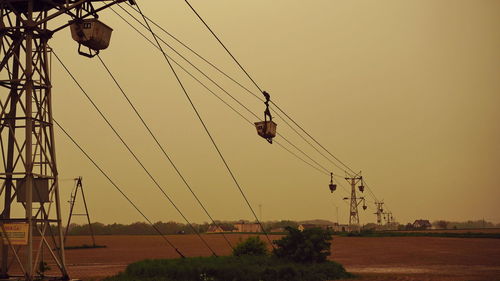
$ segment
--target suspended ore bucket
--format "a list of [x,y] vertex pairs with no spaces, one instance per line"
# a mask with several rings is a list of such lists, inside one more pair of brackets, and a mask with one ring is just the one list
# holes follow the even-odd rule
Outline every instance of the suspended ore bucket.
[[256,127],[258,135],[266,139],[271,139],[275,137],[276,135],[276,131],[277,125],[275,122],[271,121],[259,121],[261,122],[256,122],[254,123]]
[[80,44],[85,46],[91,49],[96,51],[105,49],[109,46],[110,42],[111,36],[113,29],[96,19],[92,18],[74,22],[71,25],[71,32],[72,38]]

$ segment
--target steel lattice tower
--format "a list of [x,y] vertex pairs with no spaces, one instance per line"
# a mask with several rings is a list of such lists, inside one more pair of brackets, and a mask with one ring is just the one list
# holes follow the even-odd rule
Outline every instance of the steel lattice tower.
[[382,225],[383,206],[384,202],[375,202],[375,203],[377,210],[375,214],[377,215],[377,223],[379,226]]
[[3,209],[0,215],[0,226],[3,233],[8,232],[7,228],[16,227],[27,229],[27,241],[19,244],[6,236],[1,247],[0,280],[12,277],[11,271],[18,273],[27,280],[40,279],[45,273],[40,269],[47,258],[49,263],[57,268],[56,278],[64,280],[69,279],[65,261],[60,202],[52,110],[51,51],[48,42],[54,33],[68,27],[70,23],[49,30],[49,24],[52,20],[64,15],[69,15],[71,21],[82,20],[87,17],[97,17],[98,12],[110,6],[123,1],[108,1],[96,10],[93,6],[92,2],[104,2],[95,0],[0,0],[0,146],[2,158],[0,199],[3,203]]
[[[356,175],[352,177],[346,177],[345,179],[351,186],[351,197],[345,197],[344,200],[350,200],[350,210],[349,225],[352,226],[359,226],[359,216],[358,207],[360,203],[364,202],[364,197],[357,197],[356,190],[356,186],[363,180],[362,176],[358,175]],[[360,184],[359,188],[362,193],[364,190],[364,186]],[[363,205],[363,208],[366,209],[366,205]]]

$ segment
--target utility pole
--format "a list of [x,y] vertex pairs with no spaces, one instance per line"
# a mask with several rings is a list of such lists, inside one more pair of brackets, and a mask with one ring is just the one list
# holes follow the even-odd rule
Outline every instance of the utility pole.
[[367,207],[365,201],[364,197],[357,197],[356,192],[356,186],[361,183],[358,187],[360,192],[364,192],[363,178],[360,174],[361,172],[351,177],[345,177],[345,179],[351,186],[351,197],[345,197],[344,200],[350,200],[350,209],[349,226],[355,226],[353,225],[359,226],[359,217],[358,208],[359,204],[363,203],[363,208],[365,211]]
[[[72,217],[73,216],[86,216],[93,244],[93,247],[96,247],[95,237],[94,234],[87,205],[82,182],[82,177],[77,177],[79,178],[75,178],[76,186],[74,192],[71,193],[69,202],[70,204],[70,211],[64,237],[64,242],[66,242],[67,237]],[[77,195],[79,190],[81,194],[83,201],[85,212],[86,213],[78,214],[73,214],[75,204],[76,204]]]
[[377,223],[380,227],[382,225],[382,221],[383,213],[384,213],[383,206],[384,202],[375,202],[376,208],[376,213],[373,213],[377,215]]
[[[52,108],[51,51],[49,42],[54,33],[69,27],[74,31],[73,39],[78,41],[80,47],[84,46],[96,52],[107,47],[111,31],[107,31],[108,38],[95,38],[103,35],[96,33],[85,33],[103,24],[97,20],[99,11],[126,0],[107,1],[95,0],[0,0],[0,100],[0,135],[2,160],[0,166],[0,198],[4,203],[0,218],[0,229],[4,237],[1,244],[0,279],[21,278],[28,281],[43,280],[45,262],[43,252],[49,253],[50,263],[57,267],[59,273],[50,280],[68,280],[64,248],[54,133],[54,124]],[[12,209],[24,209],[24,216],[12,217]],[[22,272],[22,276],[11,275],[8,270],[15,266]],[[70,21],[60,21],[62,16],[70,16]],[[51,22],[63,25],[49,28]],[[98,9],[92,5],[98,2],[102,4]]]

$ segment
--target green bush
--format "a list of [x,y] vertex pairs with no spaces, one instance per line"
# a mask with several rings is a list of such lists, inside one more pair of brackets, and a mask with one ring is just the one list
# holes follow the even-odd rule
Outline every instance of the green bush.
[[263,256],[268,254],[268,251],[265,243],[257,236],[253,237],[250,237],[244,241],[238,244],[233,250],[233,255],[236,256],[250,255],[251,256]]
[[287,226],[288,235],[279,240],[273,242],[276,246],[273,252],[276,257],[286,259],[300,263],[320,263],[325,262],[330,254],[330,250],[332,237],[332,232],[328,230],[324,230],[320,228],[312,228],[301,231],[288,227]]
[[223,281],[321,281],[338,279],[351,277],[340,264],[329,261],[322,263],[310,265],[292,262],[280,259],[270,256],[231,256],[227,257],[214,257],[161,260],[147,260],[131,264],[127,268],[124,272],[116,276],[105,279],[105,281]]

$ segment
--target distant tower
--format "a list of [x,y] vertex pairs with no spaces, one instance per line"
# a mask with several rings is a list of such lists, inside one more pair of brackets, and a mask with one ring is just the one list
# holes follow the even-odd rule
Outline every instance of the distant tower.
[[384,212],[383,215],[384,213],[384,217],[386,221],[386,224],[392,224],[390,223],[394,222],[394,218],[392,214],[392,212]]
[[[95,241],[94,232],[92,226],[88,209],[84,192],[82,181],[82,177],[77,177],[79,178],[75,178],[76,185],[70,196],[70,211],[64,236],[64,242],[66,242],[67,237],[72,217],[75,216],[86,216],[93,245],[93,248],[97,246]],[[80,191],[83,202],[85,213],[81,213],[73,214],[79,192]]]
[[[0,172],[1,183],[0,198],[4,203],[0,218],[0,228],[7,238],[1,247],[0,272],[0,280],[12,277],[9,273],[9,268],[14,268],[22,273],[21,278],[29,281],[42,278],[46,267],[44,259],[47,255],[59,274],[53,280],[68,280],[61,223],[61,213],[54,136],[54,125],[52,108],[51,49],[48,43],[54,33],[70,26],[75,30],[73,38],[79,39],[79,45],[94,50],[94,56],[99,49],[105,48],[99,34],[90,32],[100,23],[96,19],[100,11],[125,0],[108,1],[92,0],[0,0],[0,138],[2,158]],[[58,23],[62,25],[49,29],[49,22]],[[102,2],[102,7],[94,8],[92,3]],[[12,216],[22,210],[25,216],[17,217]],[[71,21],[61,20],[61,16],[69,16]]]
[[376,208],[376,213],[373,213],[377,215],[377,223],[378,225],[382,225],[382,219],[384,211],[383,208],[384,202],[375,202]]
[[357,197],[356,192],[356,186],[361,183],[358,187],[360,192],[364,192],[363,179],[360,173],[352,177],[347,177],[345,178],[351,186],[351,197],[345,197],[344,200],[350,200],[350,211],[349,224],[350,226],[354,225],[359,226],[359,218],[358,207],[360,203],[363,203],[363,209],[366,210],[367,206],[366,206],[364,197]]

